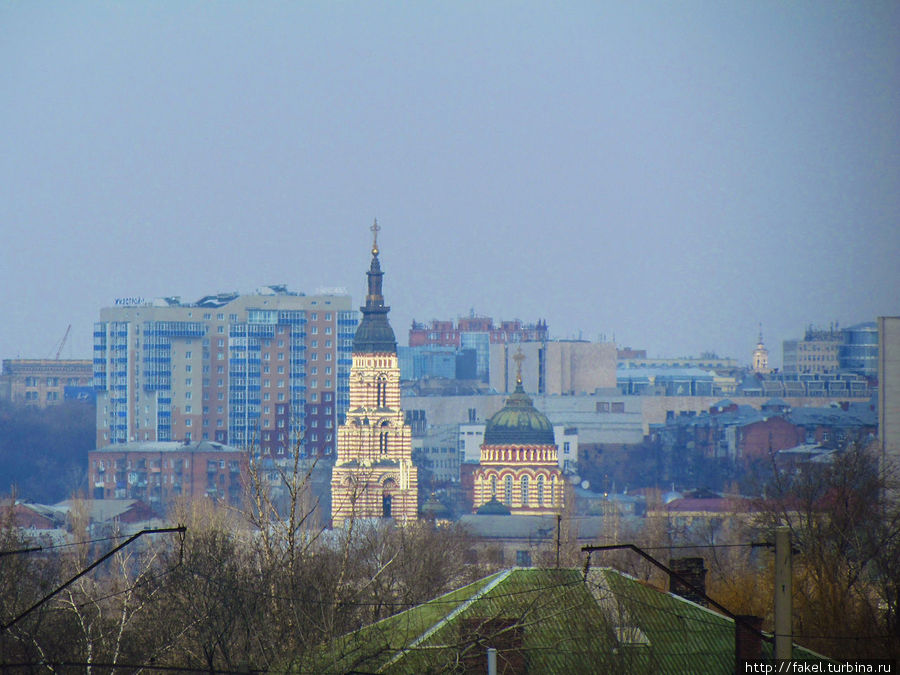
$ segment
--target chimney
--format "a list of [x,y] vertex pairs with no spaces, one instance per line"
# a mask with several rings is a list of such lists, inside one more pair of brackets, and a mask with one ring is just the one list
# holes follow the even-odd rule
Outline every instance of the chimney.
[[735,657],[738,668],[735,672],[744,672],[740,666],[744,662],[762,659],[762,637],[760,633],[763,619],[753,615],[738,615],[735,624]]
[[[695,588],[705,594],[706,590],[705,581],[707,570],[704,563],[704,559],[699,557],[688,557],[669,560],[669,569],[680,576]],[[674,576],[670,576],[670,592],[707,607],[707,602],[705,598],[680,582]]]

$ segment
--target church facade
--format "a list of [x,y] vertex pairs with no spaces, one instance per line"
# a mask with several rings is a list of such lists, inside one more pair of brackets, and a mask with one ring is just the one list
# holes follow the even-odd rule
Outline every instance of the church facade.
[[332,524],[336,529],[353,519],[390,518],[402,523],[417,519],[418,500],[417,469],[412,462],[411,428],[405,423],[400,404],[400,373],[395,335],[387,319],[389,307],[385,305],[382,289],[383,275],[380,265],[377,241],[377,221],[372,228],[374,235],[370,268],[367,273],[368,287],[365,306],[361,307],[363,317],[354,336],[350,380],[350,402],[345,423],[338,428],[336,461],[332,475]]
[[564,505],[564,489],[562,473],[558,465],[558,449],[555,443],[552,425],[547,417],[537,410],[523,388],[521,373],[521,361],[524,357],[518,353],[519,369],[515,390],[507,400],[505,406],[487,421],[481,450],[480,465],[474,474],[474,509],[483,513],[505,512],[521,515],[542,515],[559,513]]

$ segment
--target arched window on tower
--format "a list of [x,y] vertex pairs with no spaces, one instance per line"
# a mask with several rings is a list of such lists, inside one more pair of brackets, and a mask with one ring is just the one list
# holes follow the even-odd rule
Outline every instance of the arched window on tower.
[[523,475],[521,479],[521,499],[523,507],[528,505],[529,491],[529,478],[527,475]]
[[376,382],[376,408],[386,408],[386,393],[387,383],[385,375],[379,375]]
[[379,438],[379,450],[380,454],[386,454],[388,451],[388,431],[381,431]]
[[537,498],[539,507],[544,505],[544,476],[539,474],[537,481]]
[[490,480],[491,492],[491,497],[494,498],[497,496],[497,477],[492,475]]
[[513,480],[511,475],[506,475],[504,482],[504,497],[505,497],[504,501],[507,506],[512,506],[513,486]]

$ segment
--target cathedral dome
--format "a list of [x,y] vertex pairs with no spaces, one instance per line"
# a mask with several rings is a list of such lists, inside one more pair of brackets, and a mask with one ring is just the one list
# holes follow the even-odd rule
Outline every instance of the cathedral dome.
[[525,392],[519,379],[515,391],[507,400],[505,406],[487,421],[483,444],[488,445],[553,445],[555,442],[552,424],[547,417],[535,408],[532,401]]

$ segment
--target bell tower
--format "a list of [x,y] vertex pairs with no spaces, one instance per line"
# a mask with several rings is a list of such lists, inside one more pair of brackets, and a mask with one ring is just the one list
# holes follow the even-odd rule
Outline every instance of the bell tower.
[[332,523],[335,528],[352,519],[392,518],[401,523],[417,519],[418,496],[417,487],[417,469],[412,463],[411,429],[405,422],[400,403],[400,374],[395,335],[387,319],[389,308],[385,303],[382,289],[383,275],[380,264],[377,236],[380,229],[376,220],[371,229],[373,233],[372,257],[367,276],[366,304],[360,308],[363,315],[354,338],[350,382],[350,403],[345,423],[338,428],[336,462],[332,476]]

